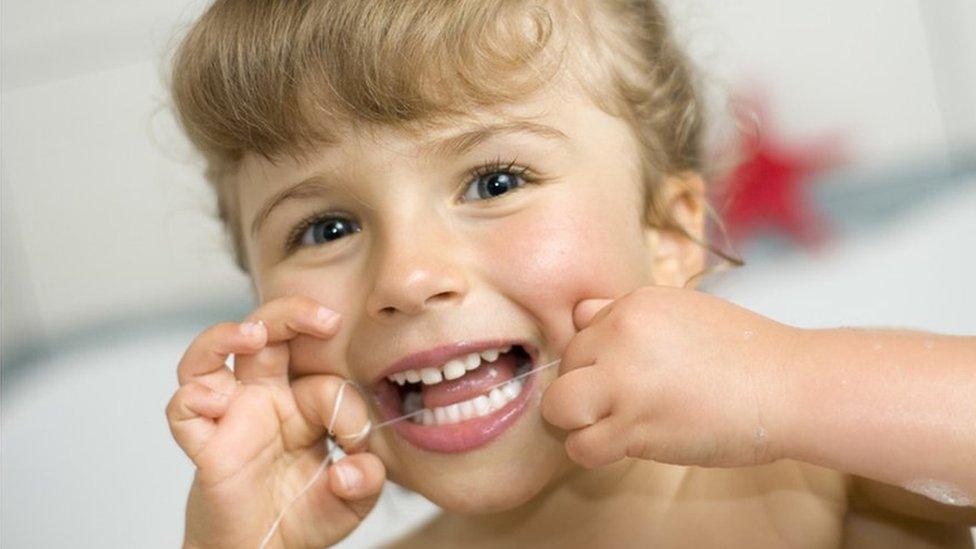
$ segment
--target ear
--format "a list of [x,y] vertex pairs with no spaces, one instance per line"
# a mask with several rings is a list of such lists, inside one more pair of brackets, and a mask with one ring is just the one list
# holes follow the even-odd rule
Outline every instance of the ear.
[[676,287],[683,287],[694,277],[704,269],[706,258],[704,239],[706,205],[705,184],[701,176],[695,172],[687,172],[682,174],[667,177],[663,182],[660,202],[676,226],[672,227],[655,227],[648,225],[647,230],[648,247],[652,254],[651,272],[655,284]]

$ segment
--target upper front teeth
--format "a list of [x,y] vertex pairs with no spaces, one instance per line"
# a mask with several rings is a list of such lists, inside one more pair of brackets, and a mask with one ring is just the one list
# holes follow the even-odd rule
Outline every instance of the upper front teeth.
[[[432,384],[439,383],[442,379],[442,374],[437,368],[425,368],[420,371],[421,380],[425,384]],[[397,383],[403,384],[401,380],[405,374],[397,377]]]
[[473,353],[450,360],[440,367],[428,367],[417,370],[405,370],[388,376],[389,380],[403,386],[407,382],[413,383],[422,382],[428,385],[439,383],[444,379],[451,380],[464,376],[467,371],[473,370],[480,366],[483,360],[489,363],[494,362],[501,354],[509,351],[512,346],[506,346],[501,348],[485,350],[478,353]]

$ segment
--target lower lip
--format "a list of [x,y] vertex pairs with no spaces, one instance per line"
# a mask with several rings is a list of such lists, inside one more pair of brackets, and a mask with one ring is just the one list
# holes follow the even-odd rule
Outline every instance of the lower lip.
[[[516,398],[506,404],[503,408],[485,416],[474,418],[450,425],[425,426],[406,419],[393,424],[393,429],[409,442],[422,449],[440,453],[458,453],[468,451],[485,445],[501,435],[519,419],[527,407],[528,397],[534,387],[535,372],[524,378],[522,390]],[[387,406],[381,407],[389,420],[397,417],[399,412]]]

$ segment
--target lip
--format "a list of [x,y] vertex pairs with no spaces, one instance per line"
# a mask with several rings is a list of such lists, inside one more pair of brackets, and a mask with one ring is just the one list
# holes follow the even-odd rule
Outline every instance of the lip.
[[373,382],[374,389],[379,390],[380,385],[392,374],[411,369],[418,370],[425,367],[440,367],[451,359],[490,349],[513,345],[519,345],[529,354],[535,364],[536,360],[535,349],[523,341],[502,339],[476,341],[464,340],[407,355],[396,362],[380,374]]
[[[506,404],[503,408],[483,417],[474,418],[450,425],[427,426],[407,420],[400,421],[392,425],[393,429],[408,442],[421,449],[444,454],[459,453],[475,449],[485,445],[501,435],[519,419],[527,408],[530,396],[535,389],[537,373],[535,369],[538,363],[534,354],[530,354],[532,361],[532,373],[523,379],[524,385],[518,397]],[[378,405],[384,421],[398,417],[400,412],[395,405],[397,397],[391,396],[397,390],[391,385],[387,384],[377,395]]]

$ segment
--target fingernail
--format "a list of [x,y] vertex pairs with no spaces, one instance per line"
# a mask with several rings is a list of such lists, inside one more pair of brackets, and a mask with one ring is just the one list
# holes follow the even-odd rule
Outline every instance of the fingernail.
[[331,327],[331,324],[338,315],[339,314],[323,306],[320,306],[317,311],[317,319],[320,324],[326,327]]
[[260,321],[256,322],[249,322],[241,324],[239,329],[243,335],[248,336],[252,336],[259,333],[263,327],[263,323]]
[[343,461],[340,461],[334,466],[340,483],[345,490],[352,490],[358,488],[363,479],[362,473],[354,466]]

